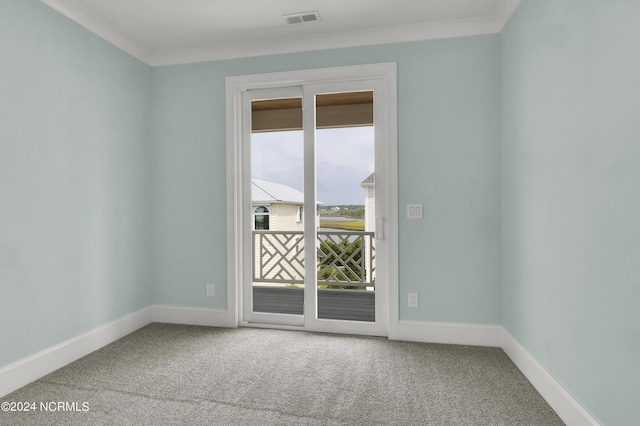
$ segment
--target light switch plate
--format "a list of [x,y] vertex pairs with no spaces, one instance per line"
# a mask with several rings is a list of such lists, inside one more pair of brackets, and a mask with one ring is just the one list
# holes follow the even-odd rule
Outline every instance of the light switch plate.
[[407,207],[407,218],[410,219],[422,219],[423,217],[423,205],[421,204],[408,204]]

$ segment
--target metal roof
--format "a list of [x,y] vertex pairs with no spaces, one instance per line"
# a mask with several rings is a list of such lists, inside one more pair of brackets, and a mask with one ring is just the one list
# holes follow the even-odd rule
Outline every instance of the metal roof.
[[286,185],[257,178],[252,178],[252,203],[281,203],[304,204],[304,193]]

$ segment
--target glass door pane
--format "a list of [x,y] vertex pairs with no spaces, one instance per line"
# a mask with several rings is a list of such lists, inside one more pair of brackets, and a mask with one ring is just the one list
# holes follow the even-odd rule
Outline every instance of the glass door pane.
[[375,208],[373,91],[341,93],[316,95],[316,181],[320,220],[317,235],[317,319],[375,322]]
[[251,313],[268,314],[303,315],[304,299],[304,180],[302,114],[302,98],[255,100],[251,102],[251,136],[250,140],[251,220],[252,260]]

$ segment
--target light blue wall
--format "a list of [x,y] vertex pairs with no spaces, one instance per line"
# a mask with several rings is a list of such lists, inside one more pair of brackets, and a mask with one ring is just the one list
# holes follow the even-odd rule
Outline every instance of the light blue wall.
[[151,304],[151,294],[148,276],[149,259],[148,192],[149,187],[148,158],[150,95],[150,68],[129,56],[35,0],[1,0],[0,7],[0,322],[0,367]]
[[524,0],[502,35],[503,150],[504,286],[504,325],[538,360],[604,424],[625,426],[638,423],[637,405],[640,392],[640,314],[640,108],[640,24],[640,3],[636,1],[566,0]]
[[[153,191],[154,303],[221,308],[226,308],[226,251],[225,76],[393,61],[398,62],[399,170],[399,237],[401,319],[488,323],[498,324],[501,320],[500,209],[500,121],[499,36],[485,36],[458,39],[345,49],[158,68],[153,69]],[[425,220],[408,222],[404,217],[407,203],[424,203]],[[411,310],[406,307],[407,292],[420,292],[420,308]],[[205,283],[216,283],[216,298],[205,298]]]

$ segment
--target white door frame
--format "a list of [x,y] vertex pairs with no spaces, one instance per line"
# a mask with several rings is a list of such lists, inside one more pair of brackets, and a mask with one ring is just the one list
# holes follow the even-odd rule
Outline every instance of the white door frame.
[[[350,66],[230,77],[226,78],[227,132],[227,297],[228,324],[232,327],[244,324],[240,316],[242,309],[242,286],[247,274],[243,259],[250,252],[245,243],[247,229],[242,225],[249,210],[242,190],[249,174],[244,163],[242,105],[243,94],[252,89],[281,88],[295,86],[304,86],[306,90],[324,85],[374,80],[380,89],[376,94],[375,122],[384,134],[375,137],[383,137],[386,141],[384,154],[376,153],[376,184],[376,188],[388,188],[388,193],[382,195],[387,201],[383,212],[377,212],[379,228],[382,222],[381,237],[386,243],[381,245],[380,260],[385,259],[388,264],[376,271],[378,279],[387,284],[376,299],[387,306],[376,304],[376,310],[387,317],[384,322],[384,330],[374,330],[367,334],[387,335],[391,337],[396,334],[398,323],[398,219],[397,174],[397,78],[396,63],[377,64]],[[324,320],[319,324],[317,318],[305,323],[305,329],[345,333],[362,332],[357,323],[352,329],[347,322],[335,321],[335,327],[331,326],[331,320]]]
[[[250,313],[251,319],[246,315],[239,315],[239,321],[242,323],[250,320],[255,323],[277,325],[304,326],[304,315],[277,314],[262,312],[252,312],[253,300],[253,295],[251,291],[252,280],[245,280],[239,282],[239,302],[242,308],[240,313]],[[243,157],[238,160],[242,163],[242,180],[246,185],[243,189],[241,202],[243,206],[240,211],[244,225],[242,229],[247,229],[247,224],[252,223],[252,214],[253,210],[251,196],[251,168],[250,153],[252,130],[251,120],[243,120],[242,125],[241,146]],[[243,100],[242,105],[243,117],[251,117],[251,103],[255,100],[292,98],[303,98],[303,90],[301,86],[291,86],[282,88],[255,89],[242,91]],[[237,238],[243,238],[240,242],[243,252],[243,259],[252,259],[255,255],[252,251],[252,236],[250,232],[244,232]],[[243,277],[251,277],[253,262],[240,262],[243,269]],[[242,297],[245,292],[247,297]]]

